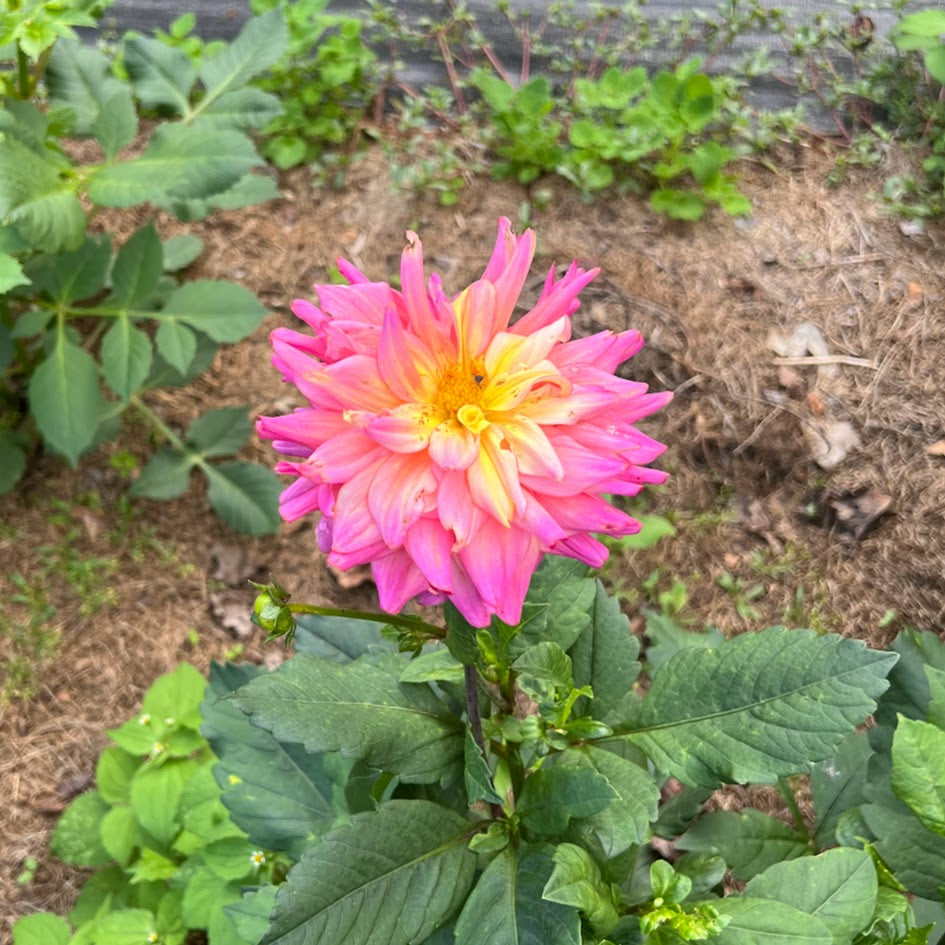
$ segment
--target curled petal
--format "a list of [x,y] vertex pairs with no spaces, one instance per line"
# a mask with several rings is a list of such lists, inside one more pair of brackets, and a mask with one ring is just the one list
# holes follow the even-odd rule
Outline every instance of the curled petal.
[[431,587],[444,592],[450,592],[453,586],[451,562],[453,542],[453,536],[439,521],[433,518],[426,517],[418,520],[407,530],[404,542],[404,549],[420,570]]
[[568,365],[583,364],[593,365],[599,370],[612,374],[618,366],[635,354],[643,347],[643,337],[637,330],[630,330],[616,334],[606,330],[593,335],[571,341],[557,347],[548,357],[561,369]]
[[535,307],[520,319],[514,323],[511,330],[519,334],[528,334],[554,321],[561,316],[572,314],[577,307],[577,296],[601,271],[597,268],[586,271],[573,265],[562,279],[550,285],[546,282],[546,288]]
[[481,355],[493,337],[496,312],[496,298],[494,286],[489,282],[480,280],[471,285],[459,295],[452,305],[455,314],[457,337],[461,363],[468,364]]
[[568,538],[556,544],[553,550],[555,554],[574,558],[594,568],[599,568],[605,563],[608,557],[608,549],[598,540],[587,534],[579,534]]
[[378,468],[368,492],[368,506],[385,542],[392,548],[402,546],[408,528],[430,509],[437,489],[437,483],[426,457],[409,454],[394,454],[389,455]]
[[348,430],[348,425],[339,411],[316,408],[299,408],[293,414],[274,417],[258,417],[256,424],[257,432],[262,438],[294,442],[307,449],[309,453],[315,450],[325,441]]
[[533,231],[527,230],[518,240],[514,252],[501,273],[491,280],[495,286],[495,302],[494,323],[496,329],[501,330],[507,328],[527,277],[536,247],[536,240]]
[[388,413],[371,419],[364,428],[367,435],[375,442],[396,453],[414,453],[425,449],[430,443],[431,435],[437,428],[437,417],[427,404],[406,403],[397,407]]
[[479,438],[457,420],[447,420],[434,427],[429,442],[429,456],[441,468],[447,470],[462,470],[468,468],[476,459],[479,453]]
[[402,255],[401,264],[401,290],[410,326],[418,336],[423,331],[421,327],[435,320],[434,309],[430,302],[424,280],[424,271],[422,245],[416,233],[408,231],[406,235],[408,244]]
[[458,550],[467,544],[479,530],[486,519],[486,514],[471,501],[469,490],[466,484],[465,472],[459,471],[448,471],[440,479],[437,494],[437,514],[444,528],[451,530],[455,536],[454,551]]
[[500,434],[490,427],[480,435],[480,450],[476,460],[466,471],[469,494],[476,505],[503,525],[508,526],[517,512],[524,511],[525,499],[519,479],[517,463],[509,444],[504,445]]
[[371,564],[372,575],[377,588],[381,608],[389,613],[398,613],[409,600],[427,589],[427,580],[408,554],[402,550],[396,550],[373,560]]

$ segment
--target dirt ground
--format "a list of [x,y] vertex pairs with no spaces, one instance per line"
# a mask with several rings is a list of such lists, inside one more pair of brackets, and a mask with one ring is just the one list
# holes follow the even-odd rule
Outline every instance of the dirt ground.
[[[650,493],[640,510],[671,517],[679,534],[652,549],[613,560],[606,572],[642,633],[640,582],[649,577],[650,597],[682,581],[689,599],[679,616],[696,628],[712,623],[728,634],[773,623],[813,626],[885,645],[903,625],[942,630],[945,607],[945,391],[939,374],[945,361],[945,227],[932,225],[919,235],[882,213],[873,197],[890,167],[855,173],[837,189],[825,185],[832,159],[810,146],[781,154],[776,171],[749,162],[741,168],[755,214],[741,221],[717,214],[693,226],[657,219],[636,196],[617,197],[588,206],[555,184],[549,208],[532,218],[540,240],[532,294],[551,262],[602,266],[575,319],[580,331],[639,327],[649,344],[627,367],[631,376],[677,392],[674,402],[645,427],[670,447],[659,463],[673,474],[664,490]],[[67,911],[85,875],[55,862],[46,851],[50,828],[69,798],[90,784],[107,729],[130,716],[152,678],[186,659],[202,669],[240,644],[244,657],[279,659],[254,636],[239,640],[232,630],[254,599],[245,578],[273,575],[300,599],[369,608],[372,587],[342,588],[317,554],[309,523],[284,528],[278,537],[248,540],[233,534],[207,511],[200,482],[180,501],[123,503],[128,451],[143,460],[151,448],[145,428],[128,422],[121,441],[91,453],[74,472],[41,458],[16,493],[0,500],[0,586],[8,631],[0,641],[10,655],[10,630],[41,611],[33,633],[58,633],[58,654],[40,669],[35,698],[0,706],[0,943],[8,943],[11,919],[40,909]],[[159,219],[162,236],[189,228],[207,247],[192,276],[237,279],[258,293],[273,313],[251,339],[221,352],[211,372],[187,389],[154,393],[149,402],[171,426],[181,428],[207,407],[248,402],[253,415],[285,412],[297,401],[269,364],[268,330],[292,320],[287,306],[344,255],[376,279],[395,275],[406,227],[419,231],[431,265],[454,293],[480,272],[490,251],[498,215],[516,217],[529,194],[516,186],[477,180],[449,210],[430,199],[391,194],[384,157],[376,150],[354,164],[344,192],[315,191],[301,172],[282,179],[285,200],[185,227]],[[17,574],[33,587],[32,603],[15,602]],[[30,856],[39,862],[30,882],[16,882]],[[269,445],[254,444],[246,455],[269,462]],[[108,221],[128,232],[137,221],[128,214]]]

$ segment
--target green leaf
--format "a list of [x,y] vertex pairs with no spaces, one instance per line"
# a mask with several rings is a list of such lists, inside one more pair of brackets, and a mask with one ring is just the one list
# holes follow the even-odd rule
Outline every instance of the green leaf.
[[251,130],[263,127],[283,113],[283,107],[278,97],[251,86],[228,92],[205,106],[201,103],[196,121],[199,126],[220,129]]
[[588,685],[592,687],[594,695],[590,705],[590,714],[601,719],[623,698],[630,689],[640,670],[640,665],[637,661],[639,642],[631,633],[628,618],[621,612],[618,601],[607,594],[601,583],[597,581],[590,623],[577,640],[570,653],[574,676],[574,685],[579,688]]
[[39,429],[48,444],[66,457],[71,465],[75,466],[80,455],[93,441],[103,405],[95,361],[86,351],[66,339],[65,333],[60,333],[51,354],[34,372],[28,387],[31,411]]
[[683,628],[668,614],[657,611],[644,610],[646,625],[646,635],[649,641],[645,655],[651,673],[655,672],[674,655],[681,650],[688,648],[712,649],[724,642],[725,636],[716,628],[712,627],[704,631],[694,631]]
[[729,896],[713,902],[720,915],[729,919],[728,924],[711,940],[714,945],[833,945],[834,940],[829,929],[824,922],[793,907],[773,900],[748,898],[739,896]]
[[141,386],[149,374],[153,355],[151,341],[145,333],[133,326],[130,319],[125,315],[120,315],[113,323],[103,338],[100,352],[105,379],[113,391],[126,402]]
[[201,722],[200,708],[207,685],[205,677],[193,666],[187,663],[181,663],[172,671],[159,676],[151,685],[142,700],[142,712],[164,721],[165,725],[181,724],[197,730]]
[[748,883],[744,893],[746,897],[779,901],[819,919],[826,925],[836,942],[849,941],[869,924],[875,907],[878,889],[876,871],[868,852],[838,847],[815,856],[804,856],[791,861],[774,864]]
[[412,683],[421,683],[433,681],[442,681],[462,684],[464,680],[464,672],[463,667],[445,647],[437,647],[423,653],[412,659],[405,667],[400,677],[401,682]]
[[289,38],[288,30],[282,10],[277,8],[263,15],[251,18],[234,41],[214,56],[205,60],[201,68],[200,76],[207,90],[207,94],[202,105],[246,84],[251,78],[263,72],[276,62],[287,49]]
[[130,90],[111,73],[111,64],[107,56],[97,48],[78,39],[60,39],[53,47],[43,78],[49,94],[50,104],[53,108],[68,107],[74,116],[73,132],[79,136],[93,135],[93,128],[106,110],[105,103],[120,109],[125,107],[117,98],[122,95],[131,106]]
[[54,314],[50,309],[34,309],[19,314],[11,331],[12,339],[27,338],[42,333],[52,318]]
[[530,830],[540,834],[557,835],[565,831],[570,820],[577,818],[587,818],[604,810],[619,796],[607,779],[591,766],[558,764],[553,766],[541,768],[526,779],[518,800],[517,809],[525,826]]
[[186,375],[191,368],[198,348],[198,339],[194,332],[186,326],[176,321],[164,320],[159,323],[155,339],[159,353],[168,364],[182,375]]
[[274,885],[265,885],[249,892],[244,892],[240,900],[225,906],[224,911],[230,917],[238,933],[246,942],[255,945],[263,936],[269,927],[269,916],[275,904],[278,887]]
[[119,151],[133,141],[138,131],[138,121],[129,89],[122,87],[113,94],[107,101],[103,102],[102,107],[92,126],[92,133],[102,146],[107,162],[112,162]]
[[481,800],[490,803],[500,804],[505,801],[496,791],[492,783],[491,773],[484,757],[472,734],[471,730],[467,729],[464,742],[464,779],[467,799],[470,806]]
[[123,245],[116,255],[111,275],[112,289],[108,304],[121,309],[136,308],[150,300],[154,294],[164,267],[164,253],[161,242],[151,222],[135,232]]
[[147,942],[148,938],[155,930],[155,917],[148,909],[123,909],[105,915],[97,921],[95,929],[95,945],[138,945],[142,942]]
[[72,935],[72,931],[69,925],[60,917],[49,913],[40,913],[18,919],[13,926],[13,945],[67,945]]
[[523,691],[539,703],[555,702],[557,691],[561,689],[570,690],[573,686],[571,659],[555,642],[543,641],[527,648],[513,663],[513,668],[518,674],[518,684]]
[[451,769],[463,752],[463,726],[427,686],[399,683],[403,660],[392,654],[363,657],[345,666],[302,654],[270,674],[256,678],[238,692],[235,699],[256,725],[269,729],[278,740],[302,742],[309,751],[341,750],[348,756],[361,758],[373,767],[400,774],[404,781],[426,783],[437,781]]
[[615,905],[613,893],[602,877],[598,866],[587,851],[576,845],[562,842],[554,848],[554,870],[542,892],[542,899],[579,909],[585,916],[597,934],[606,935],[616,926],[619,917]]
[[31,280],[25,275],[19,263],[14,257],[0,251],[0,294],[6,293],[11,289],[19,285],[25,285],[30,284]]
[[872,753],[865,731],[850,736],[839,746],[832,757],[813,766],[811,773],[811,785],[814,808],[814,840],[819,849],[835,844],[835,831],[839,818],[844,811],[860,805],[865,800],[864,789],[867,777],[867,764]]
[[118,747],[108,747],[101,753],[96,768],[96,781],[101,796],[110,804],[126,803],[129,798],[131,778],[142,762],[132,754]]
[[132,854],[137,844],[137,830],[135,817],[130,808],[123,806],[115,806],[102,819],[100,829],[100,837],[103,846],[113,860],[126,867],[131,860]]
[[193,467],[194,458],[171,447],[165,446],[155,453],[140,472],[128,493],[134,496],[163,500],[178,498],[188,490],[190,483],[190,473]]
[[168,46],[156,39],[148,38],[136,33],[129,33],[124,37],[123,52],[123,61],[134,86],[135,94],[146,108],[168,108],[180,116],[189,111],[189,96],[196,79],[196,73],[186,54],[179,49]]
[[112,259],[110,237],[87,237],[79,248],[70,252],[40,258],[38,265],[30,270],[36,290],[47,294],[56,301],[66,303],[83,300],[97,294],[104,288],[108,269]]
[[0,436],[0,495],[9,492],[21,478],[26,468],[27,458],[23,438],[17,433],[13,431],[1,431]]
[[663,538],[674,537],[677,533],[672,523],[665,516],[644,514],[637,517],[641,525],[640,531],[634,534],[627,535],[620,539],[618,543],[621,550],[645,550],[656,546]]
[[88,196],[96,204],[113,207],[125,207],[144,202],[162,203],[204,197],[224,192],[242,178],[250,168],[259,163],[259,158],[251,141],[244,135],[236,131],[196,128],[177,123],[165,123],[156,128],[145,151],[140,157],[101,168],[88,179]]
[[214,280],[196,280],[185,284],[176,289],[162,310],[154,316],[162,322],[170,320],[183,323],[205,334],[216,342],[234,342],[242,340],[259,325],[266,313],[264,308],[250,291],[234,283]]
[[216,210],[234,210],[263,203],[281,196],[273,178],[267,174],[248,173],[232,186],[222,192],[206,198],[181,201],[174,199],[160,203],[162,206],[175,214],[179,220],[186,222],[202,219]]
[[208,844],[200,854],[209,869],[224,880],[234,881],[247,879],[256,867],[252,859],[254,847],[246,837],[223,837]]
[[381,625],[374,621],[362,620],[354,618],[309,614],[296,617],[295,649],[297,653],[306,653],[341,663],[348,663],[369,652],[391,651],[395,648],[392,642],[381,636]]
[[625,729],[627,740],[643,749],[659,768],[688,784],[713,786],[721,782],[773,782],[780,776],[799,772],[825,757],[873,710],[876,698],[888,687],[884,678],[896,660],[895,655],[868,650],[862,643],[832,635],[818,636],[809,631],[770,628],[762,632],[744,634],[710,650],[686,650],[678,653],[656,673],[650,690],[632,710]]
[[191,234],[178,234],[162,242],[163,256],[163,270],[168,273],[177,272],[193,263],[203,252],[204,246],[202,240]]
[[664,214],[672,219],[692,221],[700,219],[704,214],[706,207],[705,202],[697,193],[664,187],[652,192],[650,199],[650,205],[654,211]]
[[104,866],[111,861],[111,857],[102,845],[100,838],[100,826],[110,807],[97,791],[90,791],[76,797],[66,808],[55,827],[50,842],[50,850],[63,861],[77,866],[92,867]]
[[202,729],[219,761],[214,771],[223,789],[222,798],[235,823],[247,833],[254,844],[263,849],[285,851],[297,859],[311,840],[325,832],[333,821],[332,783],[324,767],[322,755],[305,752],[300,744],[278,742],[269,732],[252,724],[229,696],[257,674],[255,666],[211,663],[210,687],[202,707],[204,722]]
[[211,506],[224,522],[236,531],[247,535],[263,535],[277,533],[281,520],[278,510],[278,500],[284,484],[272,470],[261,465],[244,462],[230,462],[214,466],[202,465],[200,470],[206,475],[209,484],[208,497]]
[[900,799],[911,808],[922,824],[935,833],[945,836],[945,732],[930,723],[913,720],[900,716],[892,746],[892,766],[891,781],[893,790]]
[[677,847],[682,850],[718,854],[725,860],[735,877],[740,880],[748,880],[775,864],[802,856],[809,851],[804,838],[791,826],[754,809],[748,808],[741,811],[716,811],[705,814],[684,834],[677,840]]
[[[104,902],[108,900],[111,908],[116,909],[127,905],[132,888],[129,884],[124,868],[114,865],[103,869],[96,870],[83,885],[74,907],[68,914],[68,920],[74,926],[81,926],[96,917]],[[75,939],[71,939],[69,945],[78,945]]]
[[374,811],[355,815],[348,824],[332,832],[310,848],[279,890],[269,929],[259,945],[301,945],[305,942],[343,942],[347,945],[402,945],[421,941],[449,918],[466,898],[475,872],[475,856],[466,851],[469,823],[454,812],[424,800],[394,800]]
[[19,141],[8,138],[0,141],[0,223],[17,225],[18,231],[30,245],[49,253],[75,249],[82,243],[86,226],[86,216],[76,193],[77,181],[61,177],[59,166],[48,160],[44,160]]
[[470,894],[456,923],[456,945],[581,945],[580,917],[576,909],[542,899],[542,893],[554,868],[552,857],[553,847],[546,845],[521,845],[517,848],[507,848],[488,865]]
[[130,791],[131,808],[142,827],[165,847],[170,845],[182,826],[179,811],[180,798],[185,785],[194,775],[199,767],[197,763],[188,759],[170,759],[161,765],[145,767],[138,770],[132,779]]
[[591,745],[562,751],[555,766],[570,765],[589,768],[604,778],[618,796],[604,809],[581,819],[575,826],[581,837],[595,842],[605,858],[613,858],[638,843],[644,842],[650,835],[649,825],[656,819],[660,792],[654,780],[647,771],[619,755]]
[[246,443],[249,438],[252,428],[245,405],[235,407],[223,407],[208,411],[192,423],[187,433],[187,441],[204,457],[228,455],[238,452]]
[[199,868],[191,875],[184,890],[181,910],[184,921],[189,928],[207,929],[215,915],[221,914],[225,905],[238,901],[240,897],[240,884],[228,881],[209,868]]
[[927,712],[927,721],[941,729],[945,729],[945,671],[928,665],[924,669],[929,687],[930,699]]

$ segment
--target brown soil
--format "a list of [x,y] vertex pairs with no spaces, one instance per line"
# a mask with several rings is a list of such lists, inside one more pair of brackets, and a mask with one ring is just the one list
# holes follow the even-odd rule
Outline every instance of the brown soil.
[[[717,214],[694,226],[657,219],[637,197],[618,197],[587,206],[561,187],[534,221],[540,240],[536,274],[553,261],[603,266],[576,319],[580,329],[639,327],[649,345],[628,367],[633,376],[676,391],[675,401],[647,425],[648,432],[671,445],[661,464],[674,473],[664,491],[649,494],[645,509],[673,516],[679,537],[609,564],[607,574],[641,630],[639,582],[658,568],[657,590],[682,579],[690,597],[684,615],[696,628],[712,622],[728,633],[781,621],[839,632],[882,646],[904,625],[941,629],[945,600],[945,554],[941,540],[945,510],[945,458],[928,449],[945,437],[945,393],[938,372],[945,363],[945,231],[940,225],[911,237],[872,200],[888,168],[856,175],[835,190],[824,185],[831,159],[808,148],[783,155],[776,173],[751,164],[741,168],[755,214],[742,222]],[[272,573],[300,599],[357,607],[372,606],[370,585],[345,592],[326,570],[308,527],[286,527],[279,537],[246,541],[232,534],[206,510],[200,482],[182,501],[122,506],[127,479],[111,461],[121,449],[144,459],[151,449],[145,428],[128,422],[122,440],[88,456],[74,472],[43,458],[15,494],[0,500],[0,591],[7,602],[7,628],[27,619],[29,607],[11,601],[16,573],[40,587],[51,609],[41,626],[59,633],[58,655],[41,669],[35,698],[0,706],[0,837],[0,943],[8,942],[11,919],[41,909],[68,910],[84,874],[55,862],[45,851],[50,827],[69,798],[89,783],[108,728],[129,717],[152,678],[184,659],[203,669],[237,642],[215,615],[229,602],[239,614],[252,605],[245,578]],[[181,428],[206,407],[249,402],[253,414],[285,412],[296,400],[269,365],[267,332],[290,321],[288,303],[326,275],[341,254],[377,279],[395,275],[406,227],[420,231],[430,264],[455,292],[482,270],[500,214],[515,218],[528,193],[514,186],[476,180],[454,208],[390,192],[384,159],[374,151],[354,166],[344,193],[314,191],[301,173],[283,179],[284,201],[190,226],[207,244],[192,276],[237,279],[257,292],[274,313],[252,338],[220,353],[212,371],[188,389],[156,393],[150,401],[170,425]],[[820,329],[832,360],[826,364],[777,364],[768,333],[790,334],[806,321]],[[861,442],[829,473],[813,462],[819,430],[842,420],[851,424]],[[715,583],[724,572],[761,593],[752,603],[758,616],[738,616],[735,597]],[[15,882],[29,855],[40,861],[31,883]],[[130,212],[106,222],[126,234],[138,222]],[[889,501],[889,507],[857,541],[850,535]],[[243,655],[261,659],[265,649],[252,636]],[[247,453],[268,463],[269,447],[255,444]],[[164,236],[185,228],[163,218],[158,225]]]

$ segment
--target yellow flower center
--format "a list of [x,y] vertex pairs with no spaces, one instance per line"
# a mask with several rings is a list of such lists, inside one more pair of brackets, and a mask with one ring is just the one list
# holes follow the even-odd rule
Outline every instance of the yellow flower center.
[[[457,416],[464,408],[473,407],[480,413],[482,374],[468,374],[457,364],[446,369],[440,376],[434,404],[450,416]],[[462,417],[458,417],[463,422]]]

